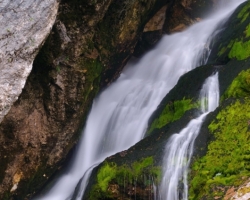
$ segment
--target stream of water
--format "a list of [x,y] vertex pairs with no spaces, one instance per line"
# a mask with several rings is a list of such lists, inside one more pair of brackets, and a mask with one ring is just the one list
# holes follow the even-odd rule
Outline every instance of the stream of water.
[[190,27],[186,30],[180,33],[164,36],[156,47],[145,55],[139,60],[131,60],[126,66],[119,78],[104,91],[94,100],[91,111],[88,117],[84,131],[77,147],[76,154],[70,164],[68,170],[57,179],[53,187],[44,195],[36,198],[44,200],[60,200],[71,199],[75,188],[77,184],[82,177],[81,186],[75,199],[81,199],[88,181],[92,166],[96,165],[101,162],[107,157],[130,147],[142,139],[146,130],[148,119],[164,97],[175,85],[181,75],[205,63],[209,52],[208,46],[211,40],[211,36],[215,31],[218,25],[244,0],[221,0],[225,3],[206,19]]
[[219,93],[218,72],[216,74],[208,78],[205,82],[200,93],[201,108],[202,114],[198,118],[191,120],[188,124],[180,133],[172,135],[168,141],[166,145],[165,151],[162,182],[160,186],[159,195],[159,200],[188,200],[188,183],[187,178],[189,165],[192,157],[193,152],[193,148],[194,142],[199,133],[202,123],[204,119],[208,113],[213,111],[219,104]]

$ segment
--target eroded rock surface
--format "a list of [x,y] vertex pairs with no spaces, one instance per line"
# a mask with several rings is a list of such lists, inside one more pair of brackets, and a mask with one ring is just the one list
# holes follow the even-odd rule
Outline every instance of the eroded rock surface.
[[33,61],[41,45],[50,32],[55,20],[59,4],[57,0],[51,0],[37,1],[27,0],[25,1],[21,0],[11,1],[5,0],[0,2],[0,79],[0,122],[10,109],[12,105],[18,98],[25,84],[27,78],[32,68]]
[[0,170],[0,199],[13,199],[17,198],[28,199],[49,179],[54,172],[60,168],[66,156],[75,144],[84,125],[84,121],[93,99],[99,90],[101,85],[105,86],[115,79],[131,54],[139,36],[145,24],[166,1],[157,0],[145,1],[115,1],[109,0],[87,1],[77,1],[65,0],[60,3],[57,19],[49,36],[34,62],[33,68],[28,78],[22,93],[3,120],[0,126],[0,157],[1,161]]

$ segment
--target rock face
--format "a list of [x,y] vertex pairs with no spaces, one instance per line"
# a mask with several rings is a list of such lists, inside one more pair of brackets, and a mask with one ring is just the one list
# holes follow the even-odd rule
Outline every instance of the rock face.
[[[60,3],[58,15],[54,26],[43,47],[34,61],[33,68],[21,94],[2,121],[0,128],[0,157],[1,161],[0,172],[0,199],[27,199],[44,184],[53,173],[60,168],[64,159],[77,141],[84,124],[84,120],[94,97],[100,89],[100,85],[103,87],[111,82],[117,76],[129,57],[146,22],[166,3],[170,3],[171,1],[152,0],[148,1],[117,1],[111,0],[85,1],[70,1],[65,0]],[[26,58],[30,69],[35,53]],[[35,24],[48,24],[48,19],[43,19]],[[21,46],[14,46],[25,50],[26,45],[31,45],[27,42]],[[37,6],[49,5],[47,0]],[[38,49],[38,36],[34,44]],[[52,2],[48,10],[53,9]],[[19,85],[24,86],[25,79]],[[40,16],[47,14],[44,10]],[[26,77],[29,73],[25,68]],[[33,5],[32,9],[38,8]],[[29,47],[27,52],[31,53]],[[8,81],[14,79],[9,77]],[[14,95],[15,100],[18,95]],[[31,6],[31,4],[24,5]]]
[[[91,181],[84,199],[91,199],[94,193],[112,199],[130,199],[135,197],[139,199],[150,199],[154,194],[152,187],[153,183],[157,185],[160,181],[159,173],[164,149],[167,140],[172,134],[180,131],[193,118],[197,116],[196,109],[198,93],[205,78],[209,76],[215,71],[219,71],[219,77],[221,100],[220,105],[214,112],[209,114],[203,124],[199,135],[196,140],[195,144],[194,155],[190,172],[189,183],[189,199],[243,199],[249,198],[250,157],[249,140],[250,98],[249,100],[250,89],[250,47],[249,43],[250,39],[249,24],[250,3],[248,0],[238,8],[224,26],[223,29],[215,39],[213,49],[209,61],[209,65],[199,67],[181,77],[178,83],[163,100],[149,121],[148,136],[137,144],[126,151],[117,154],[108,158],[96,169]],[[103,177],[103,171],[108,169],[110,170],[110,176]],[[153,159],[146,165],[142,165],[143,161]],[[140,173],[136,174],[135,166],[138,166]],[[106,182],[101,181],[101,177],[105,178]]]
[[[26,29],[19,29],[22,21],[18,16],[22,14],[18,9],[22,8],[22,4],[2,2],[4,8],[15,8],[9,10],[4,17],[8,18],[10,12],[15,18],[15,25],[3,25],[2,31],[8,38],[17,37],[19,44],[8,43],[7,38],[0,39],[0,44],[5,45],[1,50],[2,57],[2,50],[6,47],[7,53],[1,61],[1,75],[5,74],[8,79],[3,88],[0,83],[1,95],[8,91],[0,100],[3,105],[0,109],[2,118],[9,111],[0,124],[0,199],[28,199],[43,186],[55,171],[60,169],[66,156],[75,144],[84,125],[84,121],[93,99],[97,93],[111,82],[115,80],[133,52],[136,45],[148,20],[162,7],[169,9],[180,1],[166,0],[128,0],[124,1],[118,0],[97,0],[81,1],[61,0],[55,24],[43,47],[34,61],[33,68],[26,82],[25,80],[31,69],[32,62],[42,41],[40,37],[43,33],[46,38],[45,30],[50,31],[51,25],[47,26],[50,21],[48,17],[55,17],[55,13],[49,13],[55,8],[55,12],[58,5],[58,1],[45,1],[32,4],[27,1],[21,1],[24,8],[34,12],[34,16],[40,15],[48,18],[38,19],[24,14],[27,19],[24,24]],[[20,68],[20,74],[18,70],[13,74],[9,76],[10,68],[15,62]],[[31,37],[25,43],[21,37],[25,32]],[[146,159],[148,167],[157,162]],[[39,37],[31,30],[27,31],[30,27],[39,32]],[[21,77],[19,84],[14,81],[16,77]],[[25,86],[20,96],[18,96],[25,82]],[[162,30],[157,30],[160,38]],[[35,25],[41,26],[38,31]],[[41,14],[40,5],[44,10]],[[14,89],[14,83],[18,86]],[[42,30],[43,25],[47,27]],[[141,161],[138,165],[145,163]],[[15,49],[11,49],[14,45]]]
[[51,0],[53,1],[46,0],[42,2],[36,2],[29,0],[24,2],[20,0],[13,2],[6,1],[0,1],[0,18],[1,22],[0,27],[0,96],[0,122],[10,109],[12,105],[18,98],[25,84],[27,78],[32,68],[33,61],[40,47],[50,32],[55,20],[59,4],[57,0]]
[[206,14],[208,12],[213,9],[218,0],[174,0],[169,4],[161,8],[150,21],[146,24],[142,34],[138,42],[133,55],[136,57],[140,57],[148,50],[154,47],[154,45],[158,42],[164,32],[168,34],[172,33],[182,31],[192,24],[196,22],[201,20]]
[[166,33],[171,33],[181,31],[188,27],[190,25],[198,21],[203,17],[212,9],[214,5],[217,1],[213,1],[209,0],[210,1],[204,0],[178,0],[174,2],[174,3],[168,10],[166,14],[166,19],[163,27],[163,31]]

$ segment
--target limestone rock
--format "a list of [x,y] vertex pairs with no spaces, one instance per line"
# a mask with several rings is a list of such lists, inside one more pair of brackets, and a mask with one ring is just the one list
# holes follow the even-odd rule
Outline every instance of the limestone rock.
[[12,105],[18,98],[25,84],[27,78],[32,68],[33,61],[40,47],[51,30],[55,20],[59,3],[57,0],[45,0],[41,2],[28,0],[29,1],[20,1],[22,0],[12,1],[5,0],[0,2],[0,79],[0,122],[10,109]]

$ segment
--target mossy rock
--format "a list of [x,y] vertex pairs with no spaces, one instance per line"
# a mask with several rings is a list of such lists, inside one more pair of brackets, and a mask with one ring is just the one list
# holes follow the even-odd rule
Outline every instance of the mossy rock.
[[250,131],[249,124],[249,108],[250,98],[249,87],[250,59],[241,60],[233,59],[225,65],[220,67],[219,77],[221,98],[219,107],[215,112],[208,115],[202,126],[200,133],[195,142],[195,155],[191,169],[189,178],[190,180],[190,191],[189,198],[190,200],[207,199],[222,199],[229,188],[237,187],[245,182],[250,175],[248,148]]
[[218,70],[217,66],[208,65],[206,66],[199,67],[189,72],[181,77],[175,87],[166,95],[152,115],[149,120],[147,134],[148,135],[152,133],[154,129],[159,129],[170,123],[175,121],[179,119],[188,111],[199,107],[199,92],[205,79],[211,75]]
[[215,63],[224,64],[233,59],[242,60],[246,59],[250,57],[250,18],[249,14],[250,12],[250,2],[246,0],[246,2],[239,6],[229,19],[223,26],[222,29],[215,39],[210,58],[209,59],[209,63]]
[[[162,160],[166,143],[168,139],[172,134],[180,132],[188,123],[193,118],[197,117],[199,112],[197,108],[197,101],[199,94],[199,92],[205,79],[212,74],[217,68],[213,66],[205,66],[194,70],[183,76],[178,83],[175,88],[173,88],[161,104],[164,111],[164,101],[168,102],[174,98],[176,98],[176,112],[172,112],[169,105],[167,103],[167,111],[171,111],[166,115],[173,117],[169,122],[152,130],[151,134],[138,143],[134,146],[127,150],[119,153],[106,159],[106,161],[97,167],[92,174],[89,185],[88,184],[86,195],[101,195],[99,196],[93,196],[93,198],[100,199],[117,199],[117,198],[110,188],[116,187],[122,190],[125,186],[119,180],[120,174],[126,172],[127,176],[132,183],[133,187],[137,187],[138,191],[145,190],[147,180],[145,183],[139,180],[137,174],[141,174],[140,170],[144,171],[144,167],[142,168],[138,167],[138,171],[136,166],[144,166],[144,164],[152,163],[153,159],[153,164],[149,169],[145,165],[146,175],[156,176],[155,171],[161,172],[161,168],[158,167],[162,165]],[[107,171],[108,177],[104,177],[100,178],[103,171]],[[137,198],[144,199],[148,199],[146,196],[142,197],[141,194],[137,193]],[[159,177],[154,179],[156,185],[160,183]],[[129,195],[125,192],[119,190],[119,195]],[[189,80],[194,80],[188,84],[184,84]],[[91,196],[85,196],[84,199],[89,199]],[[183,98],[183,95],[187,95],[187,98]],[[132,186],[130,184],[125,191]],[[178,93],[182,90],[184,94]],[[192,86],[195,89],[191,91]],[[184,85],[188,87],[183,88]],[[138,182],[136,182],[132,180],[137,180]],[[178,100],[179,97],[182,100]],[[122,172],[118,171],[121,169]]]
[[[190,199],[212,199],[215,197],[223,197],[227,188],[230,186],[236,186],[242,183],[248,175],[248,170],[244,171],[241,162],[244,162],[245,157],[240,157],[236,154],[243,155],[244,148],[241,145],[247,144],[247,140],[241,138],[248,137],[248,119],[247,115],[249,115],[247,110],[249,106],[249,99],[244,99],[249,97],[248,88],[247,84],[250,66],[250,59],[247,60],[241,61],[234,60],[225,65],[220,68],[219,76],[221,100],[220,106],[215,112],[208,115],[201,128],[200,134],[195,141],[194,157],[190,177]],[[236,140],[240,144],[233,144]],[[235,140],[231,138],[235,136]]]
[[[250,112],[250,100],[247,96],[246,98],[236,99],[229,99],[225,101],[217,112],[216,117],[208,126],[210,132],[213,138],[208,145],[208,149],[206,155],[198,159],[196,159],[192,166],[192,170],[190,176],[190,192],[189,199],[201,199],[205,197],[208,199],[214,199],[215,196],[222,198],[225,193],[225,188],[228,186],[238,186],[244,182],[250,175],[249,148],[250,130],[249,126]],[[219,192],[219,188],[224,188],[224,192]]]
[[[152,197],[153,191],[149,191],[146,193],[141,193],[142,190],[153,190],[153,185],[155,183],[159,180],[161,171],[159,167],[155,166],[154,162],[153,157],[146,157],[132,163],[128,164],[117,165],[117,164],[109,161],[105,161],[97,170],[96,182],[91,188],[90,192],[84,196],[88,196],[83,199],[97,200],[98,199],[118,199],[122,197],[124,199],[133,198],[133,196],[137,196],[137,198],[141,199],[140,196],[141,195],[145,197],[148,196]],[[132,191],[131,188],[136,188],[134,187],[138,187],[137,192],[136,189]]]

